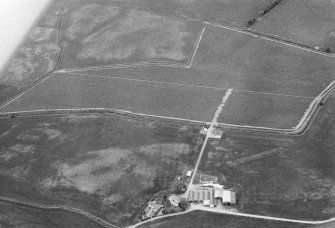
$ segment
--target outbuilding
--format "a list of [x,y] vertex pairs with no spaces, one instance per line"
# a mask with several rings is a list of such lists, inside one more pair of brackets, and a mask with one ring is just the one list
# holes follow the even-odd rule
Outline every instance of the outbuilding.
[[191,177],[193,172],[193,170],[188,170],[186,174],[187,177]]
[[223,204],[231,205],[235,205],[236,203],[236,195],[234,191],[227,190],[221,189],[215,189],[214,196],[217,199],[221,199]]

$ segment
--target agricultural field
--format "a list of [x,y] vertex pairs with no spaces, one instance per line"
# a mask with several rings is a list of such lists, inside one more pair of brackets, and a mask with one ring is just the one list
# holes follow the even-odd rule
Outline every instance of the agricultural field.
[[313,99],[309,98],[278,95],[258,93],[249,92],[233,91],[219,117],[217,122],[228,124],[253,126],[282,129],[291,129],[296,127],[311,103]]
[[9,204],[4,203],[0,203],[0,208],[1,212],[0,217],[0,226],[6,228],[16,227],[32,228],[65,228],[77,227],[86,228],[101,228],[103,227],[81,216],[58,211],[48,211],[48,212],[30,208],[18,206],[14,206]]
[[64,74],[56,74],[44,82],[34,88],[1,110],[3,112],[9,112],[48,109],[98,108],[108,108],[129,111],[139,113],[169,117],[181,118],[209,122],[211,121],[215,112],[216,108],[224,95],[224,90],[217,91],[206,88],[185,86],[181,86],[125,80],[105,77],[92,77],[77,75],[70,75]]
[[195,86],[212,87],[209,89],[216,90],[225,90],[226,86],[224,80],[224,76],[219,73],[211,73],[203,72],[189,68],[176,67],[156,66],[147,66],[145,67],[116,68],[104,69],[95,69],[79,71],[79,72],[68,73],[69,77],[76,74],[84,76],[95,75],[114,78],[119,78],[139,80],[143,80],[155,82],[165,82],[175,84],[176,88],[180,84],[184,84],[192,86],[195,85]]
[[231,88],[250,91],[264,92],[312,97],[316,96],[335,79],[334,72],[335,70],[334,59],[304,50],[273,42],[249,35],[214,26],[207,25],[192,66],[193,69],[208,73],[220,73],[226,83],[225,88]]
[[227,228],[246,228],[244,227],[253,228],[313,228],[317,228],[314,226],[285,222],[273,221],[261,219],[257,219],[242,217],[238,217],[230,215],[218,214],[202,211],[195,211],[184,215],[179,215],[171,218],[167,218],[158,220],[139,226],[139,228],[167,228],[171,227],[190,228],[198,228],[207,227],[214,228],[218,227]]
[[[46,109],[69,109],[92,108],[107,108],[151,115],[186,119],[207,122],[211,121],[216,110],[227,90],[223,88],[210,86],[220,86],[220,84],[215,85],[215,81],[220,79],[220,75],[215,74],[206,78],[199,74],[193,74],[185,69],[175,68],[144,67],[139,69],[133,68],[109,70],[112,73],[108,74],[108,70],[102,70],[91,76],[92,71],[79,73],[58,73],[0,110],[4,112],[28,111]],[[291,129],[296,127],[313,100],[313,98],[268,94],[233,90],[232,94],[228,99],[218,119],[218,123],[271,128]],[[194,77],[193,84],[189,84]]]
[[219,177],[219,182],[229,187],[234,187],[237,191],[237,208],[240,212],[278,217],[306,220],[322,220],[331,218],[335,216],[335,173],[334,169],[335,163],[333,150],[334,142],[335,123],[333,118],[335,111],[335,97],[333,93],[306,134],[298,137],[276,136],[247,133],[230,133],[226,132],[220,141],[214,140],[208,143],[199,171]]
[[126,64],[140,62],[148,62],[166,61],[182,63],[186,63],[193,50],[193,45],[201,28],[202,23],[187,19],[174,16],[161,15],[144,9],[121,7],[111,1],[109,5],[99,4],[91,2],[76,2],[71,3],[68,10],[64,13],[62,26],[64,31],[62,39],[65,49],[61,64],[61,68],[83,67],[99,65]]
[[81,67],[101,65],[107,65],[123,63],[168,61],[182,63],[186,63],[192,53],[193,46],[200,31],[203,20],[226,23],[239,26],[244,26],[250,18],[256,17],[261,10],[270,6],[275,1],[220,1],[212,0],[205,3],[199,0],[192,1],[174,0],[164,1],[160,0],[150,1],[108,1],[104,0],[96,1],[65,1],[53,2],[37,25],[54,28],[59,24],[60,13],[63,9],[62,24],[62,44],[65,48],[60,66],[64,68]]
[[6,100],[6,98],[8,98],[14,95],[17,91],[18,90],[17,87],[13,86],[9,86],[1,84],[0,85],[0,102]]
[[42,203],[48,205],[63,205],[75,207],[91,213],[117,225],[122,225],[130,224],[143,205],[159,191],[168,190],[176,175],[185,175],[186,171],[194,165],[203,141],[198,128],[184,125],[171,125],[108,115],[95,114],[85,115],[76,115],[72,114],[63,116],[18,117],[13,119],[0,119],[0,196],[18,199],[22,199],[36,203]]
[[[131,0],[114,0],[113,2],[120,4],[126,7],[144,8],[151,11],[169,15],[176,15],[180,17],[184,17],[191,18],[195,20],[203,20],[220,23],[243,27],[247,25],[247,21],[258,16],[260,11],[265,9],[272,5],[276,0],[213,0],[201,1],[203,0],[139,0],[135,1]],[[104,0],[100,0],[98,1],[107,4],[108,1]],[[88,2],[88,0],[84,0],[84,2]]]
[[319,47],[324,52],[328,47],[330,52],[335,52],[335,16],[334,12],[335,8],[335,3],[331,0],[291,0],[293,1],[288,1],[276,8],[252,26],[252,29],[263,32],[298,41],[299,42],[304,43],[313,47]]

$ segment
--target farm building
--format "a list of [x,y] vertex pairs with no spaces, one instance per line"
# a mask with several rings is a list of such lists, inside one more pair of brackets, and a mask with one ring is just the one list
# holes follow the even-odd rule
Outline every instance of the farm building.
[[229,190],[221,189],[216,188],[214,191],[214,198],[217,199],[221,199],[223,204],[233,205],[236,204],[236,197],[235,192]]
[[205,206],[213,207],[216,206],[216,200],[220,200],[223,204],[230,205],[235,205],[236,203],[236,195],[234,191],[228,190],[223,189],[223,185],[221,188],[205,187],[197,188],[190,191],[189,190],[188,196],[188,200],[189,202],[198,203],[203,203],[204,207]]
[[144,214],[142,216],[142,220],[144,220],[150,218],[155,217],[163,207],[163,205],[159,204],[158,203],[154,201],[150,201],[147,206],[144,210]]
[[188,197],[188,201],[191,202],[198,203],[202,203],[206,206],[214,207],[215,203],[214,193],[214,189],[212,188],[198,188],[190,191],[189,192]]

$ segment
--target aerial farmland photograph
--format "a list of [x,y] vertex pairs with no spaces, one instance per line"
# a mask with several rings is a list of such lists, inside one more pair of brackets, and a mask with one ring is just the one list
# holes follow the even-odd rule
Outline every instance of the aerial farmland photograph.
[[0,41],[0,228],[223,228],[335,228],[335,0],[0,0],[0,27],[2,34]]

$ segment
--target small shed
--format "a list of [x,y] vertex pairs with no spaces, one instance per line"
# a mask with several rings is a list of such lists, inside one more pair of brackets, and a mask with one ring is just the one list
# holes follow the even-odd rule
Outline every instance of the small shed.
[[187,177],[191,177],[193,172],[193,170],[188,170],[186,174]]

